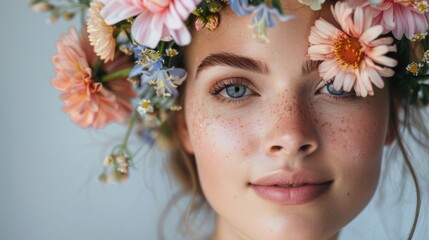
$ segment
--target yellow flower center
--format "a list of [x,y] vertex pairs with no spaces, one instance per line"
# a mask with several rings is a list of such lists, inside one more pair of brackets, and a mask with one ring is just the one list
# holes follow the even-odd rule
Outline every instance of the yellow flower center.
[[421,2],[416,3],[414,8],[418,11],[422,13],[427,12],[428,12],[428,3],[424,1],[419,1]]
[[142,103],[142,107],[145,109],[149,108],[150,104],[150,102],[149,101],[145,101]]
[[334,43],[334,54],[336,58],[337,59],[342,62],[342,65],[347,66],[345,67],[352,66],[356,69],[359,65],[362,59],[362,46],[357,38],[352,37],[342,36]]
[[418,75],[419,71],[420,71],[420,67],[419,64],[415,63],[412,63],[408,65],[406,69],[411,73],[414,75]]

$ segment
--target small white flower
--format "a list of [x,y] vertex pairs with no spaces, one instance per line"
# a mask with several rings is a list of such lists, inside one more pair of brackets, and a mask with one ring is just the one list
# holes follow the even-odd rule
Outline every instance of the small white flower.
[[300,3],[308,6],[313,10],[315,11],[320,10],[322,5],[325,1],[326,0],[298,0]]
[[154,111],[154,109],[152,105],[151,106],[151,101],[148,99],[142,99],[140,102],[139,107],[138,105],[137,111],[143,116],[147,114],[148,113],[153,113]]
[[423,14],[423,13],[427,13],[429,10],[429,6],[428,2],[423,0],[424,1],[419,1],[414,4],[414,9]]

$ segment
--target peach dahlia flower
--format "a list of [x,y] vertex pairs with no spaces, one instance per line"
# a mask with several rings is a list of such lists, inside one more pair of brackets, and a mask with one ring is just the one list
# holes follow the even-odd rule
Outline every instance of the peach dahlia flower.
[[115,30],[114,26],[109,25],[105,23],[104,18],[99,14],[104,5],[100,0],[96,0],[90,3],[90,7],[88,11],[88,15],[87,26],[89,40],[91,44],[94,48],[95,53],[103,60],[106,62],[114,60],[115,55],[116,40],[113,35]]
[[309,57],[315,61],[323,61],[319,66],[319,73],[325,82],[333,82],[334,88],[337,91],[341,89],[348,92],[353,88],[358,96],[365,97],[374,93],[372,84],[380,88],[384,88],[384,83],[382,77],[393,77],[394,71],[390,68],[396,66],[397,61],[384,55],[387,53],[396,51],[396,46],[392,45],[393,39],[389,37],[379,38],[383,31],[382,25],[372,25],[372,20],[371,15],[368,11],[364,11],[359,7],[354,10],[345,3],[341,2],[337,2],[331,9],[336,20],[343,30],[338,29],[330,23],[323,19],[316,20],[315,24],[312,28],[309,38],[310,46],[308,50]]
[[[129,100],[136,95],[130,83],[124,79],[113,80],[106,83],[102,83],[96,80],[99,76],[95,76],[98,66],[96,66],[99,61],[88,41],[85,29],[80,37],[73,27],[68,34],[62,36],[57,45],[58,54],[53,56],[52,60],[55,67],[56,75],[51,82],[54,87],[62,92],[61,97],[64,101],[64,105],[63,110],[69,114],[73,122],[82,127],[87,127],[100,128],[113,121],[121,121],[133,111]],[[102,65],[103,70],[98,70],[100,74],[104,71],[109,72],[121,69],[127,66],[128,62],[127,57],[122,57],[108,64]]]

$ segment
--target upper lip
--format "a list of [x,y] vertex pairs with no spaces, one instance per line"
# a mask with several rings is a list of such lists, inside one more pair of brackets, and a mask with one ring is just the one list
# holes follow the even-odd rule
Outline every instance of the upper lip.
[[275,185],[292,186],[307,185],[311,184],[314,185],[321,184],[325,184],[333,182],[333,179],[330,178],[319,173],[303,170],[291,172],[285,171],[279,171],[265,175],[255,180],[250,182],[250,185],[265,186],[277,186]]

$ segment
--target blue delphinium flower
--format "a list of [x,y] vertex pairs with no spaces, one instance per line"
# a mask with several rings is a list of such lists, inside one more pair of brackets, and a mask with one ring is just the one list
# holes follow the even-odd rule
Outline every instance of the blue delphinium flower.
[[134,58],[136,59],[135,64],[132,70],[130,71],[129,75],[130,79],[140,75],[150,75],[154,72],[163,69],[164,61],[160,53],[156,51],[146,47],[139,45],[129,44],[128,49],[134,51]]
[[187,75],[185,70],[181,68],[172,68],[168,69],[163,69],[156,71],[152,72],[152,74],[148,75],[142,75],[141,80],[142,84],[146,84],[153,85],[156,91],[156,95],[166,97],[173,96],[177,97],[178,95],[177,86],[182,84]]
[[248,0],[231,0],[230,5],[233,11],[237,13],[240,16],[248,15],[253,13],[254,15],[252,21],[252,26],[254,29],[254,37],[263,42],[270,42],[266,34],[266,28],[271,28],[277,25],[273,17],[276,16],[278,20],[284,22],[294,17],[291,15],[285,15],[281,13],[278,9],[269,7],[267,4],[263,3],[258,4],[257,6],[249,4]]

